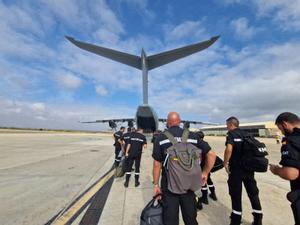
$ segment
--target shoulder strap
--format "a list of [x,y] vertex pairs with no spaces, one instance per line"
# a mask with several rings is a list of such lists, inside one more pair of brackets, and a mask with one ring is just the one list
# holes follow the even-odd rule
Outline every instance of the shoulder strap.
[[164,134],[169,140],[172,144],[173,145],[177,144],[178,143],[172,134],[167,130],[163,132]]
[[186,143],[190,132],[189,131],[188,129],[184,129],[182,136],[182,142],[185,143]]

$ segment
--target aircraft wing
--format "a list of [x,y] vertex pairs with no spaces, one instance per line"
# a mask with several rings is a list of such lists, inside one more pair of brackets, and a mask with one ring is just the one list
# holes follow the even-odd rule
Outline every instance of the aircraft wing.
[[208,125],[220,125],[217,123],[206,122],[196,121],[184,120],[180,121],[185,124],[187,123],[191,124],[195,124]]
[[69,41],[78,47],[82,49],[93,53],[110,59],[136,68],[141,70],[141,57],[122,52],[107,48],[106,48],[91,44],[75,40],[73,37],[65,36]]
[[147,57],[148,65],[148,70],[150,70],[161,66],[169,63],[187,56],[197,52],[205,49],[212,45],[219,37],[220,36],[217,36],[213,37],[209,40],[202,42],[183,47],[168,51]]
[[[217,123],[205,122],[199,121],[183,120],[182,119],[181,123],[186,124],[194,124],[209,125],[220,125]],[[167,119],[158,119],[160,123],[161,122],[167,122]]]
[[114,122],[118,122],[116,123],[121,122],[131,122],[132,120],[132,122],[136,119],[130,118],[127,118],[123,119],[106,119],[102,120],[88,121],[80,121],[80,123],[99,123]]

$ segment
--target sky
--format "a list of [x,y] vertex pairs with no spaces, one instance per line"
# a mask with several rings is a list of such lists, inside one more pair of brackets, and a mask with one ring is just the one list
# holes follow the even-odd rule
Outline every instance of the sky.
[[149,71],[149,103],[156,111],[160,118],[166,118],[168,111],[178,111],[183,119],[215,122],[223,124],[228,116],[237,116],[243,122],[273,121],[280,112],[289,111],[299,114],[300,76],[300,0],[213,0],[209,1],[197,0],[88,0],[0,0],[0,127],[46,128],[58,129],[104,130],[109,128],[107,124],[82,124],[77,121],[117,118],[134,118],[137,106],[142,103],[142,78],[141,71],[82,50],[73,45],[64,38],[65,34],[79,40],[140,56],[142,47],[150,55],[206,40],[220,34],[220,38],[214,45],[203,51],[153,70]]

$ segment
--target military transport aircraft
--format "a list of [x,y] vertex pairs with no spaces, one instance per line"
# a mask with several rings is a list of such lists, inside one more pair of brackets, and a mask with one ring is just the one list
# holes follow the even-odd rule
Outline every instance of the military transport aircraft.
[[[67,36],[66,37],[69,41],[78,47],[82,49],[93,53],[130,66],[140,70],[142,70],[143,82],[143,105],[138,106],[135,118],[111,119],[100,120],[84,122],[83,123],[108,123],[111,128],[116,128],[118,122],[128,122],[128,126],[131,127],[136,123],[137,127],[142,129],[146,132],[152,132],[158,129],[159,122],[166,122],[166,119],[159,119],[157,115],[153,109],[148,103],[148,71],[169,63],[205,49],[212,45],[220,36],[213,37],[209,40],[190,45],[153,55],[147,56],[144,50],[141,51],[141,56],[137,56],[107,48],[75,40],[74,38]],[[181,120],[185,127],[189,127],[190,124],[199,124],[214,125],[216,124],[197,121]]]

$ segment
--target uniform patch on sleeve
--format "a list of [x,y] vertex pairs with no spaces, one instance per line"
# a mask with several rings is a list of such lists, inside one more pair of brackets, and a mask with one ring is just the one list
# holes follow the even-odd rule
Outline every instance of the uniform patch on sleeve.
[[242,139],[240,138],[234,138],[233,141],[236,142],[242,142]]

